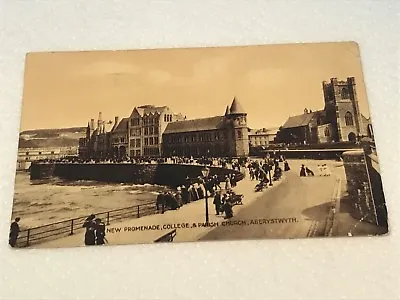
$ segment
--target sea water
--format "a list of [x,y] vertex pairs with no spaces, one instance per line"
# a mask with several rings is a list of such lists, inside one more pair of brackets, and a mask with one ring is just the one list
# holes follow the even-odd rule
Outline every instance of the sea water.
[[142,185],[130,184],[123,184],[103,183],[92,181],[68,181],[56,178],[48,180],[30,180],[28,172],[17,172],[15,183],[15,191],[12,215],[12,219],[19,217],[21,218],[20,225],[25,228],[34,227],[78,217],[86,216],[111,210],[132,206],[143,203],[152,202],[155,204],[155,200],[159,192],[163,192],[166,188],[162,186],[146,184]]

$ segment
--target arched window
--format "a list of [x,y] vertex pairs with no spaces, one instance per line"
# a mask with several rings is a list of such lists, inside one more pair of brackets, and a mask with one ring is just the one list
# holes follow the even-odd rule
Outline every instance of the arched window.
[[326,127],[324,133],[326,137],[329,137],[330,136],[330,132],[329,127]]
[[346,126],[353,126],[354,124],[353,117],[351,113],[350,112],[346,112],[345,117],[345,122]]
[[341,98],[344,99],[348,99],[349,97],[349,92],[347,88],[348,87],[343,87],[341,91]]

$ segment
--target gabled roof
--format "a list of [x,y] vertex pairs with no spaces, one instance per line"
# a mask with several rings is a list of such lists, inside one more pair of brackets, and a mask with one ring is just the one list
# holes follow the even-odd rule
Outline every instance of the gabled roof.
[[193,132],[198,131],[215,130],[220,128],[223,126],[224,116],[216,116],[214,117],[204,118],[191,120],[179,121],[168,123],[164,133],[172,133]]
[[153,105],[145,105],[141,106],[135,107],[135,109],[142,118],[145,115],[156,114],[156,113],[160,114],[165,111],[167,110],[167,106],[157,107]]
[[114,132],[120,132],[127,131],[128,129],[128,124],[129,118],[125,118],[121,119],[121,120],[113,131]]
[[246,113],[238,101],[237,101],[236,97],[234,98],[229,111],[231,115],[232,114],[246,114]]
[[289,117],[282,127],[283,128],[291,128],[307,126],[318,112],[313,112],[311,113],[303,114],[295,116]]

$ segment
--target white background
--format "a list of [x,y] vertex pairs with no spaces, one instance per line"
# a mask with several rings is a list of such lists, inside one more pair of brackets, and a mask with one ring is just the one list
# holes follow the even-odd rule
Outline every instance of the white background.
[[[398,299],[400,294],[399,281],[399,164],[399,82],[400,6],[397,1],[319,1],[303,0],[296,1],[214,0],[149,1],[51,0],[47,1],[21,0],[0,1],[0,241],[0,299],[307,299]],[[354,40],[360,44],[367,89],[389,211],[391,234],[385,237],[255,241],[247,242],[219,242],[111,247],[107,248],[10,251],[7,242],[12,200],[23,83],[24,55],[30,51],[119,49],[233,45]]]

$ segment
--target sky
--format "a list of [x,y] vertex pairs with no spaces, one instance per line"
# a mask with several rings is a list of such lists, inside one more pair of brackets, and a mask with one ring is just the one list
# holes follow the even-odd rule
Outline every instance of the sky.
[[360,110],[367,118],[369,114],[358,44],[351,42],[339,43],[297,44],[235,47],[138,50],[124,51],[97,51],[30,53],[26,55],[21,123],[21,131],[33,129],[76,127],[85,126],[91,118],[97,119],[98,113],[102,111],[103,119],[114,120],[114,116],[128,117],[135,106],[150,104],[158,106],[168,106],[176,113],[183,113],[188,119],[222,115],[235,96],[248,115],[248,125],[252,128],[264,128],[279,127],[291,116],[303,113],[305,107],[312,110],[323,109],[324,105],[322,86],[322,81],[329,81],[332,76],[344,81],[348,77],[355,77]]

